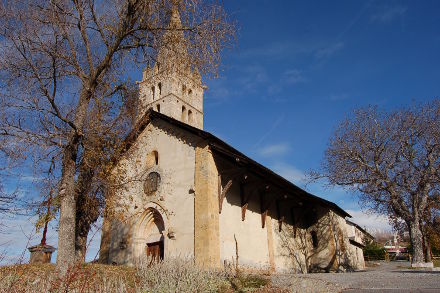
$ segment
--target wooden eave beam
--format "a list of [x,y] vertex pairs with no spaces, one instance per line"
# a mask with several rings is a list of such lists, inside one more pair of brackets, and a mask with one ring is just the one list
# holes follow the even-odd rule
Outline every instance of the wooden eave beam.
[[285,219],[284,215],[281,215],[280,205],[278,204],[280,204],[280,200],[277,199],[276,202],[276,207],[278,223],[278,229],[280,233],[282,230],[282,225],[285,220]]
[[296,238],[297,231],[296,216],[294,210],[294,208],[291,208],[290,211],[291,215],[292,225],[294,233],[294,238]]
[[246,194],[245,190],[245,186],[248,184],[246,183],[241,182],[240,185],[240,195],[241,207],[241,211],[242,221],[246,220],[245,219],[245,216],[248,205],[249,198],[249,194]]
[[266,200],[267,194],[268,196],[268,191],[270,187],[271,186],[267,185],[263,192],[260,193],[260,203],[262,222],[262,228],[265,228],[266,218],[269,210],[272,204],[276,201],[276,197],[274,196],[268,200]]
[[222,210],[223,201],[226,196],[227,192],[228,192],[232,185],[233,181],[232,179],[229,179],[227,183],[223,189],[222,185],[221,180],[221,175],[219,175],[218,180],[218,190],[219,208],[219,214],[221,214]]

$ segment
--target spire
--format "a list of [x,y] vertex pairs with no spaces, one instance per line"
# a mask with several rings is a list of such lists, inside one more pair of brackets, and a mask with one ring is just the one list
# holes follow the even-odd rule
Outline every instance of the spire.
[[181,29],[182,27],[182,25],[179,10],[178,12],[178,7],[175,1],[173,1],[170,20],[169,24],[169,28],[174,29]]
[[187,52],[184,38],[185,38],[182,28],[182,24],[178,7],[177,2],[178,1],[174,0],[171,9],[171,13],[168,26],[166,31],[162,37],[161,48],[158,55],[158,60],[161,65],[170,65],[170,63],[178,64],[183,62],[186,58]]

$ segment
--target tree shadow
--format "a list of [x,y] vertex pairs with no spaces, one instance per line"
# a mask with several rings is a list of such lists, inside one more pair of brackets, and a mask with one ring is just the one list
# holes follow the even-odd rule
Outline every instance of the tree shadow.
[[291,260],[291,264],[295,271],[303,273],[328,272],[333,271],[339,272],[348,271],[354,271],[354,267],[350,260],[348,249],[349,242],[346,239],[340,219],[345,220],[327,209],[320,207],[300,208],[295,213],[295,219],[291,219],[296,223],[289,223],[283,226],[282,230],[278,232],[280,241],[278,249],[283,257]]

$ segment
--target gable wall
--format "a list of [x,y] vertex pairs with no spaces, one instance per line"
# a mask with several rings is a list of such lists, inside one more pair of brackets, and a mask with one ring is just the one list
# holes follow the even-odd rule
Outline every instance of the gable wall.
[[[137,255],[144,253],[136,241],[136,225],[148,206],[159,210],[165,223],[164,240],[165,258],[175,256],[193,257],[194,251],[194,194],[189,191],[194,188],[195,152],[195,143],[197,138],[191,134],[175,128],[163,121],[155,121],[154,124],[150,124],[138,138],[136,142],[125,155],[114,172],[118,182],[129,182],[115,192],[117,214],[112,226],[111,231],[109,262],[124,263],[132,264]],[[143,190],[144,179],[152,170],[160,173],[161,179],[158,196],[147,197]],[[146,166],[147,156],[154,150],[159,152],[159,166]],[[120,245],[121,241],[126,241],[127,247],[121,250]],[[174,240],[168,237],[169,230],[174,233]]]

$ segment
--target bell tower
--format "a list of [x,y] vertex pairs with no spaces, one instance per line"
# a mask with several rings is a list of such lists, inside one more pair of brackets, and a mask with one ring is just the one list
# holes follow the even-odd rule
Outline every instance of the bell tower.
[[185,123],[203,130],[203,93],[204,87],[201,81],[201,76],[197,69],[191,68],[190,59],[188,53],[181,22],[180,16],[176,5],[173,5],[169,24],[167,30],[161,38],[160,49],[158,53],[157,59],[153,67],[147,67],[143,72],[142,81],[139,82],[139,99],[137,121],[141,118],[149,108]]

